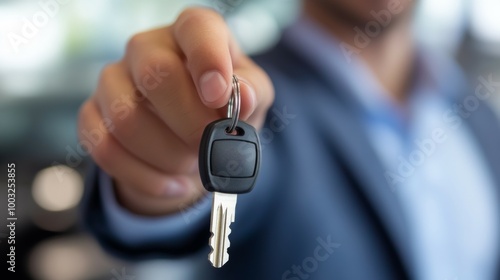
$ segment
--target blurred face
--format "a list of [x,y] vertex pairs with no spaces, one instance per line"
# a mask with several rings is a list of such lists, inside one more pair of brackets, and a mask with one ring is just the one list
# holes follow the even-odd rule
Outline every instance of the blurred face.
[[372,13],[384,10],[388,10],[390,8],[398,7],[403,11],[394,16],[397,17],[406,14],[405,11],[411,10],[413,0],[305,0],[328,12],[331,16],[347,22],[351,24],[364,24],[373,19]]

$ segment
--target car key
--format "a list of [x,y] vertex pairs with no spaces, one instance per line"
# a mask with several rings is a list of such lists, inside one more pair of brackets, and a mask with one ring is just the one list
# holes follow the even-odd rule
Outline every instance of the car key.
[[211,233],[209,244],[212,249],[208,257],[214,267],[221,268],[229,259],[228,249],[230,245],[229,236],[231,232],[230,225],[234,220],[238,194],[248,193],[252,190],[258,174],[260,163],[260,142],[256,130],[250,125],[242,121],[238,121],[240,104],[240,89],[237,77],[233,75],[233,92],[228,105],[228,118],[212,122],[205,128],[200,145],[199,156],[199,167],[201,179],[204,187],[213,194],[210,229]]

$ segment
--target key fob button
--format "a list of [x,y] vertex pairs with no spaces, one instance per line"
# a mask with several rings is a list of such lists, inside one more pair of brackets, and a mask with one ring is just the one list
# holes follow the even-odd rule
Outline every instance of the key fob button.
[[211,152],[212,150],[211,163],[211,172],[214,176],[234,178],[246,178],[253,177],[256,171],[257,149],[256,145],[253,143],[245,141],[229,140],[218,140],[213,142]]

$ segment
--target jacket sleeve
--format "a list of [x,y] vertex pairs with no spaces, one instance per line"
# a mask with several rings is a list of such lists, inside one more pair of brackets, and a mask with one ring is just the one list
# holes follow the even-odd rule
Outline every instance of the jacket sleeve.
[[206,197],[196,204],[176,214],[162,217],[146,217],[133,214],[120,206],[116,201],[111,178],[104,172],[92,163],[86,179],[85,194],[82,210],[83,226],[94,235],[105,250],[118,257],[131,260],[158,258],[174,258],[194,253],[204,248],[208,250],[207,245],[209,234],[209,218],[211,202],[211,195]]

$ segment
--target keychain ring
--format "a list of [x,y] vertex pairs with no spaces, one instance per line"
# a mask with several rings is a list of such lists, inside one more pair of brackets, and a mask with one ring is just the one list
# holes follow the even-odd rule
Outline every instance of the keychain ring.
[[239,118],[241,102],[240,91],[240,84],[238,79],[236,75],[233,75],[232,80],[232,93],[228,104],[227,117],[232,119],[232,123],[230,127],[228,127],[227,131],[228,133],[232,133],[236,128]]

